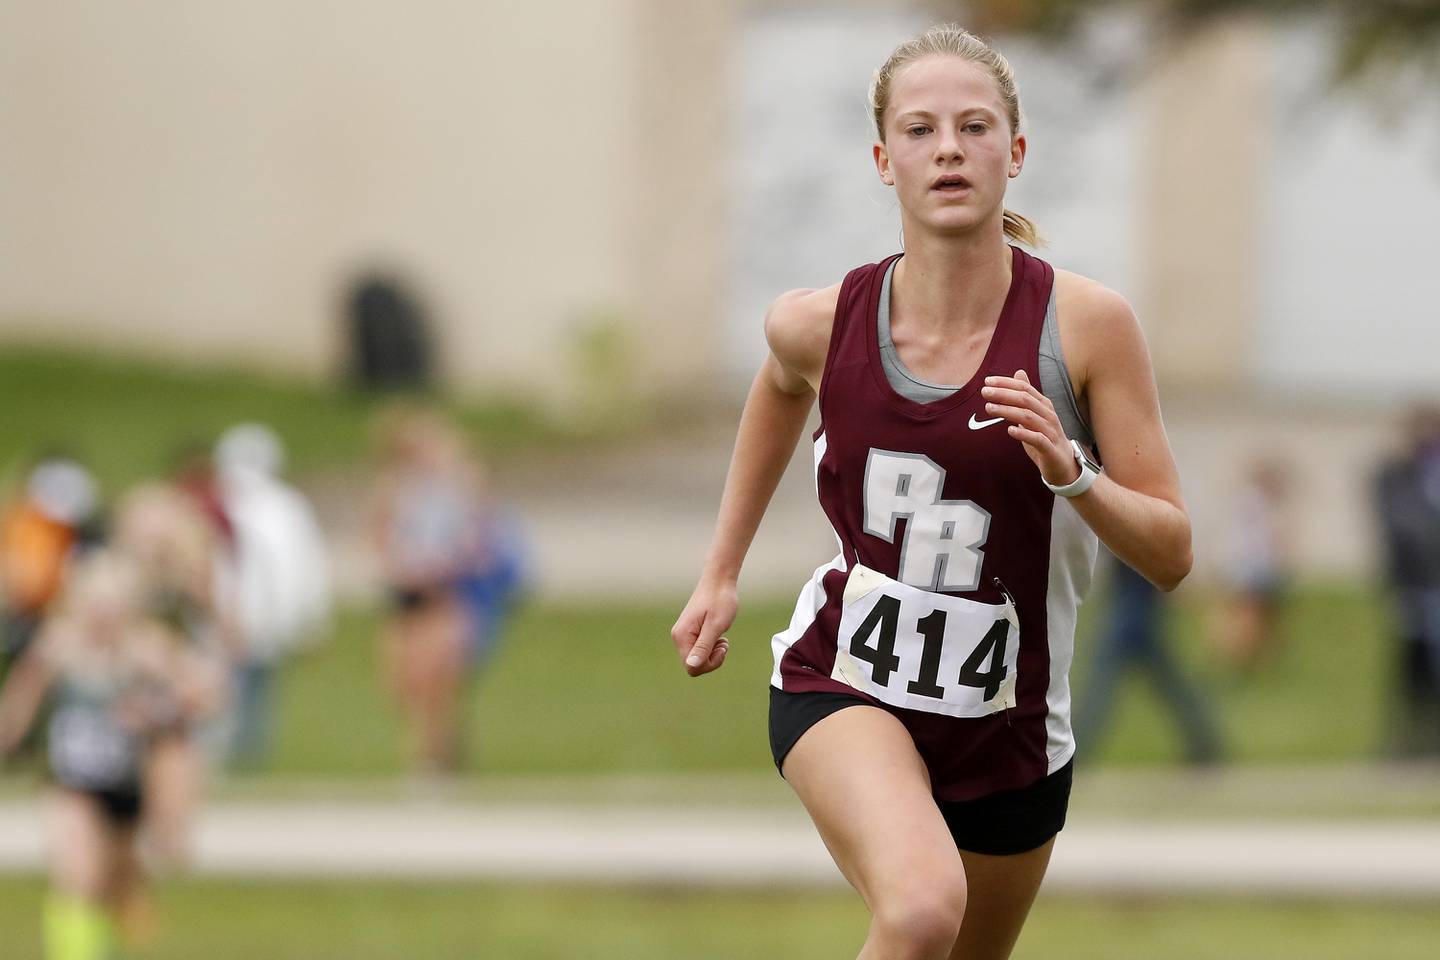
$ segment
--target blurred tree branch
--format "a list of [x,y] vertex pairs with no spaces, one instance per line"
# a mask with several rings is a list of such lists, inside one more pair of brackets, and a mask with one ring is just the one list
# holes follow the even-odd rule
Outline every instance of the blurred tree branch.
[[[1223,18],[1239,14],[1252,14],[1275,19],[1328,19],[1335,22],[1337,41],[1328,84],[1330,92],[1369,81],[1381,88],[1407,71],[1417,71],[1432,91],[1440,91],[1440,0],[967,0],[938,0],[936,6],[943,15],[959,18],[969,28],[982,33],[1009,32],[1024,33],[1083,54],[1087,23],[1097,14],[1127,14],[1144,21],[1160,40],[1178,40]],[[1101,83],[1145,67],[1146,55],[1139,51],[1126,60],[1090,64]],[[1167,46],[1164,42],[1147,46],[1153,51]],[[1107,47],[1101,57],[1111,58],[1115,52]]]

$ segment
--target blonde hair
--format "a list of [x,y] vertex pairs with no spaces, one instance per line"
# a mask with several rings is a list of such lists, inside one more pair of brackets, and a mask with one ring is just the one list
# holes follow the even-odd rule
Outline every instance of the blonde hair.
[[[1013,137],[1020,132],[1021,115],[1018,91],[1013,70],[1004,56],[982,39],[954,23],[941,23],[931,27],[923,33],[897,46],[882,66],[876,70],[869,88],[869,103],[879,140],[885,144],[884,115],[889,103],[891,88],[896,73],[907,64],[931,55],[946,55],[958,57],[985,67],[995,80],[1006,111]],[[1011,239],[1036,248],[1043,242],[1034,223],[1026,217],[1007,209],[1003,211],[1004,234]]]
[[146,583],[142,571],[134,561],[112,548],[97,548],[76,561],[69,578],[60,608],[63,615],[81,621],[89,611],[104,610],[128,621],[143,615]]

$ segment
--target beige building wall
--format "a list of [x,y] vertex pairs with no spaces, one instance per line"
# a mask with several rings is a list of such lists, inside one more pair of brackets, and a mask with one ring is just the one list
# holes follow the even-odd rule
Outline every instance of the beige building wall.
[[676,358],[675,379],[700,377],[718,267],[711,226],[721,211],[714,169],[722,149],[724,10],[643,0],[600,0],[588,3],[286,3],[268,0],[230,7],[172,2],[126,5],[92,2],[26,5],[7,15],[0,51],[0,336],[70,341],[324,374],[339,363],[338,296],[352,270],[375,261],[394,264],[414,280],[440,329],[444,373],[463,388],[540,384],[562,397],[575,326],[615,316],[654,337],[655,352]]
[[729,157],[734,144],[730,60],[742,12],[740,3],[676,3],[665,0],[640,0],[635,37],[635,112],[628,143],[632,163],[626,172],[632,204],[625,243],[630,262],[626,279],[636,322],[638,362],[649,390],[694,403],[712,399],[725,388],[720,367],[722,304],[727,282],[727,233],[729,226]]
[[[341,363],[339,300],[345,279],[372,262],[395,264],[416,283],[440,331],[443,370],[454,384],[470,388],[534,386],[560,404],[574,400],[576,329],[596,323],[621,325],[641,389],[703,396],[720,387],[721,306],[727,289],[727,153],[733,141],[731,54],[749,4],[606,0],[583,4],[289,3],[266,0],[231,9],[164,1],[130,8],[92,1],[22,7],[0,37],[0,335],[63,340],[326,374]],[[1231,383],[1254,309],[1253,252],[1241,242],[1254,209],[1261,117],[1253,107],[1262,37],[1242,23],[1225,27],[1164,58],[1151,95],[1142,213],[1144,287],[1135,294],[1152,324],[1152,346],[1163,381],[1176,388]]]
[[1177,391],[1210,393],[1238,387],[1246,371],[1243,360],[1258,324],[1259,269],[1256,215],[1263,207],[1263,166],[1270,119],[1264,105],[1266,33],[1261,23],[1249,18],[1231,18],[1200,33],[1185,44],[1156,53],[1148,89],[1143,171],[1140,246],[1143,287],[1136,296],[1152,319],[1150,344],[1159,379]]

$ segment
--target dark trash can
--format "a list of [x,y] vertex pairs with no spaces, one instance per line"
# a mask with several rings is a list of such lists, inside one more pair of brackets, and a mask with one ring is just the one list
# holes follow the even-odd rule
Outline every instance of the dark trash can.
[[351,349],[350,379],[355,386],[374,389],[404,389],[429,387],[432,380],[432,354],[426,317],[416,298],[394,277],[371,272],[354,281],[346,302],[346,319]]

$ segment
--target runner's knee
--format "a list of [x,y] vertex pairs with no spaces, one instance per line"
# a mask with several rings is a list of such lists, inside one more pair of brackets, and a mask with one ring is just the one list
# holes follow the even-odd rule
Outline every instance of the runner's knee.
[[946,957],[957,939],[966,908],[967,892],[963,869],[957,869],[942,874],[924,873],[895,891],[882,896],[873,907],[873,929],[898,957],[913,958]]

